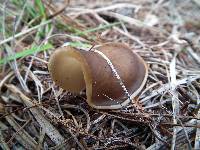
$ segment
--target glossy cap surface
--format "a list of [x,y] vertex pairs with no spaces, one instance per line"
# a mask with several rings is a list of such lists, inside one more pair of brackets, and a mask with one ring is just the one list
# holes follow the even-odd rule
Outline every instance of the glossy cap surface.
[[[110,66],[106,60],[98,53],[92,51],[88,51],[76,49],[71,47],[64,47],[55,51],[52,55],[49,62],[49,70],[52,77],[56,84],[65,89],[72,92],[78,92],[85,88],[86,88],[87,101],[90,106],[99,109],[117,109],[128,104],[130,101],[124,91],[118,80],[114,74]],[[96,49],[104,54],[110,61],[114,67],[121,79],[127,90],[130,95],[131,99],[135,97],[139,93],[143,87],[146,81],[148,72],[146,64],[140,56],[135,53],[127,46],[123,44],[113,43],[109,43],[101,46]]]

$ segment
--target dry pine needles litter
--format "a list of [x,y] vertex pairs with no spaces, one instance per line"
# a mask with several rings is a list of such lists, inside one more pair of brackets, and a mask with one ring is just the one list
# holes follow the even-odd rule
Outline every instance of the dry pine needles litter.
[[[0,6],[1,17],[0,36],[0,103],[0,145],[2,149],[15,149],[19,148],[30,149],[122,149],[146,149],[150,150],[161,149],[199,149],[200,126],[199,122],[200,116],[200,27],[200,3],[196,0],[165,0],[151,1],[147,0],[135,1],[127,0],[122,2],[114,1],[96,1],[83,0],[79,1],[67,0],[63,2],[49,0],[45,1],[39,0],[12,1],[5,0]],[[48,73],[47,64],[50,55],[54,49],[64,44],[86,49],[111,41],[126,43],[147,62],[149,69],[148,79],[144,89],[127,107],[119,110],[97,110],[91,108],[86,104],[84,91],[78,95],[67,92],[54,85]],[[135,105],[140,109],[139,113],[134,112]]]

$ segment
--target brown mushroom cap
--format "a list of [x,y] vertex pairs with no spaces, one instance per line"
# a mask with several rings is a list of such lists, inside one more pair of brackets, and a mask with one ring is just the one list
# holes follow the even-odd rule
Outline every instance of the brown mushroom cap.
[[[79,92],[83,89],[86,88],[87,101],[90,106],[99,109],[117,109],[128,104],[130,100],[125,93],[123,89],[110,66],[106,60],[98,53],[91,51],[80,50],[68,46],[66,47],[60,48],[53,53],[50,59],[49,64],[49,69],[51,76],[55,83],[64,89],[73,92]],[[113,43],[108,43],[110,44],[105,44],[97,48],[96,49],[104,54],[110,61],[119,75],[129,94],[131,99],[135,97],[139,93],[143,87],[146,81],[148,72],[146,64],[140,56],[130,50],[130,48],[123,44]]]

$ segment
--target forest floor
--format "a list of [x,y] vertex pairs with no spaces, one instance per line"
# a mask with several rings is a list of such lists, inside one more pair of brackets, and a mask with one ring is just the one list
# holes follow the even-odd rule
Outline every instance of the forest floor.
[[[102,0],[34,0],[0,0],[0,142],[1,149],[126,149],[145,149],[149,150],[164,149],[200,149],[200,34],[200,0],[194,0],[114,0],[110,1]],[[148,79],[141,93],[125,108],[117,110],[98,110],[90,107],[85,100],[84,93],[75,95],[62,89],[55,85],[50,77],[47,65],[51,53],[64,44],[79,48],[89,49],[94,45],[100,45],[109,42],[118,42],[128,44],[131,49],[142,57],[148,65]],[[141,113],[134,113],[133,102],[140,108]]]

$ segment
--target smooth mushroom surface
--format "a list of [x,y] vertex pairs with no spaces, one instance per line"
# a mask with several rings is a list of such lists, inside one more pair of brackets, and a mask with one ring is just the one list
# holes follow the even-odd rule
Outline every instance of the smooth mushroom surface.
[[[51,55],[48,66],[50,74],[55,83],[62,88],[71,92],[79,92],[84,89],[86,89],[87,103],[92,107],[99,109],[118,109],[128,104],[142,89],[145,84],[147,77],[148,71],[147,66],[143,59],[139,55],[134,52],[127,46],[123,44],[117,43],[109,43],[98,47],[93,51],[88,51],[74,48],[69,46],[65,47],[59,48]],[[129,98],[124,90],[124,87],[130,96]],[[120,79],[120,81],[114,72],[115,70]],[[106,57],[109,61],[109,62],[104,58]],[[110,67],[113,66],[114,70]]]

